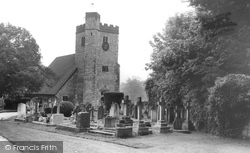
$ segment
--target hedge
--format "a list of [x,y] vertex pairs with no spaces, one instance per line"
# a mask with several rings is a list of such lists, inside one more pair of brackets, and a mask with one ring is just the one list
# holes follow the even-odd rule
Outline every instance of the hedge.
[[206,124],[208,132],[217,135],[225,137],[239,137],[242,135],[242,131],[247,124],[250,123],[250,77],[245,75],[239,74],[231,74],[222,78],[218,78],[215,82],[215,86],[209,89],[209,95],[208,99],[205,104],[206,115],[206,119],[207,123]]
[[[74,108],[74,104],[71,102],[67,101],[64,101],[60,102],[60,113],[64,114],[65,117],[69,117],[73,114],[71,114]],[[53,113],[56,113],[57,111],[57,106],[53,107]]]

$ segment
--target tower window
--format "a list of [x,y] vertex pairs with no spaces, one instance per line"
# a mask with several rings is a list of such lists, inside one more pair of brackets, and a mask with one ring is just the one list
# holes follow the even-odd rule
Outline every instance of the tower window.
[[103,39],[102,48],[105,52],[106,51],[109,49],[108,37],[104,36]]
[[102,66],[102,72],[109,72],[109,67],[107,66]]
[[63,101],[68,101],[68,96],[63,96]]
[[103,43],[108,43],[108,37],[104,36],[103,39]]
[[81,46],[85,46],[85,37],[82,37],[81,40]]

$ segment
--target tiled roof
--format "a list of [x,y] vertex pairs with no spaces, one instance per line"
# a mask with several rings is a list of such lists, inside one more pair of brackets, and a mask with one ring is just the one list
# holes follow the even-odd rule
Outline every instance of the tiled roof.
[[50,87],[46,87],[42,88],[42,90],[38,93],[41,94],[57,94],[58,92],[70,78],[76,71],[77,69],[75,62],[75,54],[71,54],[71,55],[62,56],[55,58],[53,62],[49,65],[49,68],[55,73],[57,78],[55,82],[51,85],[51,89]]

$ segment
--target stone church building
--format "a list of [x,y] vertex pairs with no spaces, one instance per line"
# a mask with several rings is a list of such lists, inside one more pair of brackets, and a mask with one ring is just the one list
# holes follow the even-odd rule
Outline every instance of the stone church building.
[[53,62],[48,66],[56,75],[56,80],[48,80],[47,85],[42,88],[40,94],[49,94],[56,95],[58,101],[62,101],[63,97],[67,96],[69,101],[76,103],[91,103],[92,105],[97,106],[101,98],[102,93],[106,91],[115,92],[119,92],[119,84],[120,66],[118,63],[118,59],[119,27],[111,25],[103,24],[100,21],[100,15],[96,12],[87,12],[85,16],[85,23],[76,27],[75,54],[68,55],[62,56],[55,58]]

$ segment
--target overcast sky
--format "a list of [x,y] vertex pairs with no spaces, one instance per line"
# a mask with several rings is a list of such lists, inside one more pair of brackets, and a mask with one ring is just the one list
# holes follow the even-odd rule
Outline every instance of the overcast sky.
[[[121,82],[125,82],[129,78],[134,76],[139,77],[142,81],[147,79],[149,72],[145,70],[145,64],[150,62],[150,56],[152,52],[152,48],[149,44],[149,41],[152,40],[152,36],[158,32],[161,32],[168,18],[175,15],[178,12],[185,12],[191,9],[187,5],[186,3],[181,3],[181,0],[0,0],[1,7],[0,10],[0,22],[8,23],[8,22],[16,26],[24,27],[33,35],[41,49],[42,58],[42,63],[47,66],[58,56],[73,54],[75,51],[75,32],[76,26],[84,23],[85,12],[98,12],[101,16],[101,22],[119,26],[119,61],[121,74]],[[94,6],[90,5],[94,2]]]

